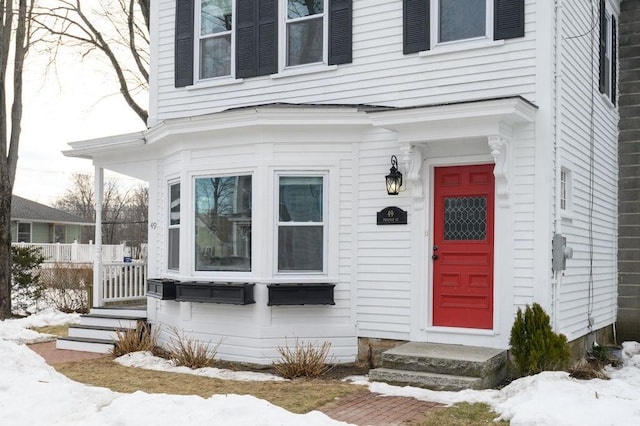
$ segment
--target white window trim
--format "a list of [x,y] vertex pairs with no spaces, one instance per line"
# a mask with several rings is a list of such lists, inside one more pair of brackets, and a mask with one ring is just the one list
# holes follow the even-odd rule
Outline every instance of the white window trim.
[[493,34],[494,26],[493,22],[494,10],[494,0],[485,0],[486,4],[485,29],[485,35],[483,36],[466,39],[457,40],[445,42],[439,42],[439,10],[440,0],[434,0],[430,2],[430,31],[431,49],[436,49],[464,44],[475,43],[485,43],[489,41],[493,41]]
[[[33,226],[31,222],[17,222],[16,227],[16,231],[17,235],[16,236],[16,241],[20,240],[21,231],[20,233],[20,225],[24,224],[29,225],[29,239],[24,243],[30,243],[32,242],[33,234]],[[55,227],[54,229],[54,235],[55,233]]]
[[[605,1],[606,34],[605,33],[606,41],[606,47],[605,56],[608,62],[607,63],[608,80],[605,89],[604,93],[600,93],[609,103],[611,105],[613,82],[613,39],[612,16],[616,21],[617,40],[619,37],[619,28],[620,26],[619,11],[615,10],[614,9],[610,1]],[[615,106],[618,102],[617,100]]]
[[214,281],[235,280],[248,280],[255,281],[256,264],[258,260],[256,256],[255,243],[255,237],[252,237],[251,252],[251,271],[206,271],[196,270],[196,253],[195,246],[196,242],[195,225],[196,179],[205,178],[215,178],[245,176],[250,175],[252,180],[252,188],[251,201],[252,205],[251,220],[251,225],[252,235],[255,235],[255,222],[256,218],[254,213],[257,200],[256,195],[256,175],[254,170],[235,170],[230,172],[226,171],[218,173],[200,173],[191,175],[189,192],[190,196],[189,219],[190,228],[189,235],[189,251],[190,275],[195,278]]
[[[180,179],[175,179],[167,182],[167,198],[166,209],[165,211],[167,216],[166,247],[165,259],[166,265],[166,270],[175,273],[179,272],[182,259],[180,247],[181,246],[182,234],[181,228],[183,220],[183,186]],[[169,251],[170,247],[169,234],[171,229],[179,229],[178,250],[179,261],[177,269],[169,266]],[[179,185],[180,191],[180,214],[179,225],[171,224],[171,191],[172,185]]]
[[[329,196],[330,192],[329,181],[329,171],[316,171],[312,170],[306,171],[276,170],[274,175],[273,204],[273,231],[272,235],[273,247],[273,256],[272,263],[273,276],[277,278],[290,277],[327,277],[329,274],[329,258],[330,254],[329,245]],[[323,227],[323,271],[278,271],[278,231],[280,226],[279,221],[279,177],[299,177],[323,177],[323,205],[322,209],[323,218],[322,222],[317,222],[308,223],[309,226],[316,226],[321,223]],[[297,226],[304,225],[304,223],[291,222],[289,226]]]
[[[302,70],[300,74],[305,73],[303,70],[306,68],[312,68],[314,72],[319,71],[318,67],[325,66],[328,64],[328,43],[329,19],[328,0],[324,0],[323,9],[323,58],[321,62],[317,62],[292,66],[287,66],[288,46],[288,36],[287,25],[289,21],[287,17],[288,9],[288,0],[280,0],[279,3],[279,51],[278,56],[279,68],[279,72],[287,72],[287,75],[292,75],[297,70]],[[316,15],[309,17],[298,18],[293,21],[301,21],[309,19],[313,19]]]
[[[236,22],[236,0],[231,0],[232,8],[232,29],[226,32],[203,36],[201,34],[201,8],[202,4],[201,0],[196,0],[194,18],[195,19],[194,26],[194,82],[200,82],[224,84],[226,80],[235,80],[236,34],[237,27]],[[202,39],[210,38],[223,35],[226,34],[231,34],[230,75],[207,78],[201,78],[200,75],[201,64],[200,43]]]
[[[560,173],[560,181],[557,183],[560,187],[558,192],[559,196],[558,198],[559,208],[562,218],[569,220],[573,219],[573,173],[571,168],[566,166],[562,166]],[[565,205],[563,209],[562,207],[562,178],[563,172],[565,176],[564,185],[565,192],[564,197]]]

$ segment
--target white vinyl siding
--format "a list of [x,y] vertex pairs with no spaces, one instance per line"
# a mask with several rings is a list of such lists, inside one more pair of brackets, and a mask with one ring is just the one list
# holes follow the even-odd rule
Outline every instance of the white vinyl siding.
[[[573,259],[567,260],[567,269],[562,276],[558,304],[558,324],[561,331],[571,338],[582,335],[589,330],[589,315],[594,320],[594,331],[616,319],[617,277],[616,255],[617,249],[617,126],[618,114],[607,98],[601,96],[598,90],[598,41],[587,36],[562,42],[562,69],[560,99],[560,131],[561,163],[571,162],[572,198],[572,221],[562,221],[562,233],[567,239],[567,245],[574,248]],[[576,34],[580,34],[592,27],[593,19],[590,6],[579,2],[568,2],[562,16],[562,37],[567,38]],[[593,268],[590,274],[590,245],[593,252]],[[592,219],[592,239],[588,238],[590,215]],[[590,185],[593,185],[593,203],[590,202]]]
[[324,67],[321,72],[292,75],[285,72],[271,76],[248,78],[229,84],[187,89],[175,89],[173,70],[174,42],[173,19],[174,1],[164,1],[159,4],[158,49],[157,68],[152,74],[152,87],[157,86],[157,102],[151,105],[151,125],[170,118],[194,116],[222,111],[230,108],[278,102],[332,104],[371,104],[395,106],[410,106],[519,95],[535,101],[535,45],[536,9],[534,0],[526,1],[526,37],[489,43],[485,46],[436,54],[429,52],[418,55],[402,55],[402,1],[369,0],[353,2],[353,62],[335,67]]

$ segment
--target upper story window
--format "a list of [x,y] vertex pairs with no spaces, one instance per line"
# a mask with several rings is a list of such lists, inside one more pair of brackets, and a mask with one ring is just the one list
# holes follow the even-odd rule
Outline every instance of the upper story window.
[[488,0],[439,0],[433,3],[437,6],[437,26],[433,26],[438,29],[438,42],[441,43],[483,37],[487,36],[487,28],[486,21],[487,11],[492,7],[492,3],[488,5]]
[[252,196],[252,175],[241,175],[239,176],[205,177],[195,179],[195,216],[194,220],[195,228],[195,271],[222,271],[251,272]]
[[231,75],[232,71],[232,57],[233,35],[232,31],[233,25],[233,0],[199,0],[199,41],[198,45],[199,71],[199,79],[205,79]]
[[328,65],[344,64],[352,61],[352,0],[176,0],[175,31],[175,87],[193,86],[194,81],[226,76],[237,78],[245,78],[278,73],[280,69],[290,66],[324,63]]
[[599,37],[600,41],[599,52],[599,86],[600,92],[609,97],[612,103],[616,105],[617,85],[617,20],[605,0],[600,0],[600,30]]
[[172,270],[179,270],[179,255],[180,233],[180,182],[169,184],[169,209],[168,214],[169,216],[167,254],[167,269]]
[[437,44],[491,37],[495,40],[499,40],[523,37],[525,33],[525,7],[524,0],[403,0],[403,52],[406,54],[429,50]]
[[323,62],[324,58],[324,32],[325,0],[286,0],[287,4],[286,29],[287,59],[286,66],[293,66],[305,64]]

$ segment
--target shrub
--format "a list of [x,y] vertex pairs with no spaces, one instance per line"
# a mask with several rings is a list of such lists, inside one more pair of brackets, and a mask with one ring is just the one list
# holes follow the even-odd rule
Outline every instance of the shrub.
[[524,313],[518,308],[517,316],[511,331],[510,339],[511,353],[518,374],[522,376],[531,375],[547,370],[561,370],[567,368],[570,360],[570,354],[566,337],[561,334],[557,334],[552,331],[550,324],[550,318],[539,304],[534,303],[532,307],[528,306]]
[[41,249],[37,247],[12,245],[11,249],[12,263],[11,261],[12,284],[12,294],[13,304],[16,309],[24,312],[37,303],[42,296],[43,292],[43,286],[40,280],[40,266],[44,260]]
[[285,346],[276,348],[282,357],[279,360],[273,363],[273,367],[280,376],[288,379],[300,377],[319,377],[333,367],[327,362],[327,358],[331,343],[326,341],[319,346],[311,342],[303,343],[296,339],[294,348],[290,348],[287,341],[285,339]]
[[145,351],[154,352],[157,345],[158,334],[156,329],[152,330],[150,325],[142,321],[138,321],[137,325],[135,329],[125,329],[116,331],[116,338],[114,343],[114,347],[111,352],[115,356],[121,356],[131,352]]
[[89,289],[92,285],[93,277],[93,269],[91,265],[86,264],[56,263],[52,267],[42,270],[42,281],[46,290],[44,296],[48,306],[52,306],[63,312],[88,312],[91,301],[89,299]]
[[168,357],[178,366],[185,366],[194,369],[212,366],[220,344],[220,343],[212,346],[211,342],[201,342],[187,337],[176,329],[172,327],[171,331],[173,335],[168,346]]

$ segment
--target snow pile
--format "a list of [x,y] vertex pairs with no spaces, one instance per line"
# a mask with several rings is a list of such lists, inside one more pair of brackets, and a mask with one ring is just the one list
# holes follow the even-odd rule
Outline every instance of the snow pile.
[[135,367],[152,370],[188,374],[213,378],[241,381],[285,381],[284,378],[271,374],[257,372],[237,371],[215,368],[204,368],[192,369],[182,366],[177,368],[172,361],[162,358],[153,356],[150,352],[134,352],[122,356],[115,359],[116,362],[124,366]]

